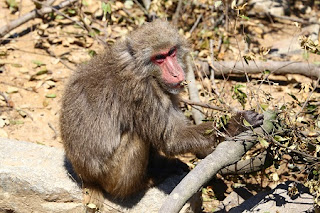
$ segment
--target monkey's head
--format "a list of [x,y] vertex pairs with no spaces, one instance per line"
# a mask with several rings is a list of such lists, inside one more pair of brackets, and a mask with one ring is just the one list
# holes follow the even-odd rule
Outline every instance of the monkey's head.
[[189,51],[189,46],[186,40],[181,36],[179,34],[178,30],[168,23],[168,22],[160,20],[156,20],[152,22],[144,24],[141,28],[131,33],[127,38],[127,46],[138,67],[143,69],[137,69],[140,73],[146,77],[150,77],[157,81],[164,90],[172,94],[176,94],[179,93],[182,87],[182,83],[185,79],[185,75],[187,59],[186,58]]

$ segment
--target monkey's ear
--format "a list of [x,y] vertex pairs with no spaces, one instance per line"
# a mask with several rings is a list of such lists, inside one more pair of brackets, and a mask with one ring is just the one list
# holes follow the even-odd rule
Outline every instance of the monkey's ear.
[[135,52],[132,46],[133,41],[129,38],[126,38],[126,42],[125,40],[126,44],[126,46],[129,53],[132,57],[135,57]]

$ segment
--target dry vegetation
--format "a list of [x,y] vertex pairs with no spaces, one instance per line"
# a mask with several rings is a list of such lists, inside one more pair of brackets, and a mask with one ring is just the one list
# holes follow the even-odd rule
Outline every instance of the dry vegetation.
[[[84,63],[103,50],[104,45],[111,45],[116,39],[120,39],[138,26],[155,17],[166,18],[175,22],[184,36],[191,42],[193,50],[192,55],[201,102],[227,109],[253,109],[260,112],[269,109],[278,111],[275,131],[267,138],[262,139],[252,152],[243,158],[249,158],[268,150],[268,160],[261,171],[238,175],[218,176],[203,189],[206,212],[216,208],[218,202],[235,188],[245,186],[253,194],[272,187],[285,180],[295,180],[305,183],[315,195],[315,201],[320,205],[319,171],[320,145],[320,95],[319,78],[308,78],[308,65],[302,75],[294,74],[274,75],[269,68],[258,67],[258,74],[251,74],[246,72],[242,75],[214,75],[215,66],[222,61],[240,61],[245,68],[248,62],[264,61],[268,60],[302,62],[311,66],[320,64],[320,53],[319,41],[311,37],[315,24],[319,19],[319,1],[293,1],[289,8],[293,16],[272,17],[265,14],[252,13],[252,6],[243,3],[236,5],[229,3],[209,0],[181,1],[181,7],[177,7],[179,1],[171,0],[163,1],[153,0],[148,11],[139,1],[110,1],[84,0],[74,2],[59,10],[49,7],[52,12],[39,14],[0,37],[0,136],[58,147],[62,147],[59,135],[58,120],[61,96],[66,80],[78,63]],[[28,0],[8,0],[0,2],[0,36],[4,26],[9,25],[11,21],[19,19],[36,8],[45,9],[41,2]],[[227,120],[231,114],[203,107],[206,118],[216,120],[218,126]],[[191,105],[182,102],[181,106],[187,116],[192,120]],[[195,160],[193,156],[186,155],[182,158],[192,164]],[[188,99],[188,90],[183,93],[183,98]],[[64,1],[55,1],[54,6]],[[273,51],[277,48],[282,51]]]

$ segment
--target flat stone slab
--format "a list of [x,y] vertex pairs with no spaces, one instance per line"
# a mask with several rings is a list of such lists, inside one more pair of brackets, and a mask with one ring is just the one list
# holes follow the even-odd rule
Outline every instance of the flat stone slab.
[[[288,181],[278,185],[274,189],[267,192],[262,192],[248,199],[241,204],[237,207],[232,208],[229,212],[232,213],[243,212],[248,213],[257,212],[255,213],[262,212],[260,213],[269,212],[293,213],[310,212],[314,212],[314,205],[313,207],[314,200],[313,196],[308,192],[308,188],[304,187],[301,183]],[[294,183],[298,193],[290,195],[290,187],[291,189]]]
[[45,212],[78,212],[83,209],[81,201],[82,197],[81,189],[77,185],[68,175],[64,166],[65,162],[64,151],[59,149],[42,145],[0,138],[0,210],[13,210],[16,212],[30,212],[34,211]]
[[[4,138],[0,138],[0,212],[10,212],[10,211],[22,213],[39,212],[75,212],[73,213],[86,212],[82,203],[82,195],[81,182],[76,182],[69,163],[65,158],[64,151],[60,149],[32,143],[12,140]],[[158,212],[165,198],[186,174],[169,177],[161,184],[133,198],[122,201],[115,201],[107,197],[104,202],[104,212],[114,212],[147,213]],[[196,194],[190,203],[187,203],[181,212],[193,212],[197,209],[201,208],[200,194]],[[189,206],[192,202],[192,207]]]

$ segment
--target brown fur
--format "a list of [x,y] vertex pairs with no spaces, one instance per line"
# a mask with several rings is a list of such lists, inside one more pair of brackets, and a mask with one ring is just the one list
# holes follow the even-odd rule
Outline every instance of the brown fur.
[[178,91],[168,87],[161,77],[161,70],[149,60],[151,56],[162,50],[176,46],[178,61],[183,70],[186,70],[186,57],[188,53],[188,44],[171,25],[163,21],[156,20],[145,25],[132,33],[123,41],[119,41],[86,64],[81,66],[72,76],[66,88],[63,99],[60,121],[62,138],[64,142],[67,157],[71,162],[76,172],[87,186],[101,187],[107,192],[115,197],[126,197],[149,186],[153,181],[148,172],[151,150],[160,151],[169,156],[190,152],[194,153],[212,147],[216,139],[216,134],[204,135],[205,131],[212,128],[212,123],[204,123],[198,126],[188,125],[187,121],[177,105]]

